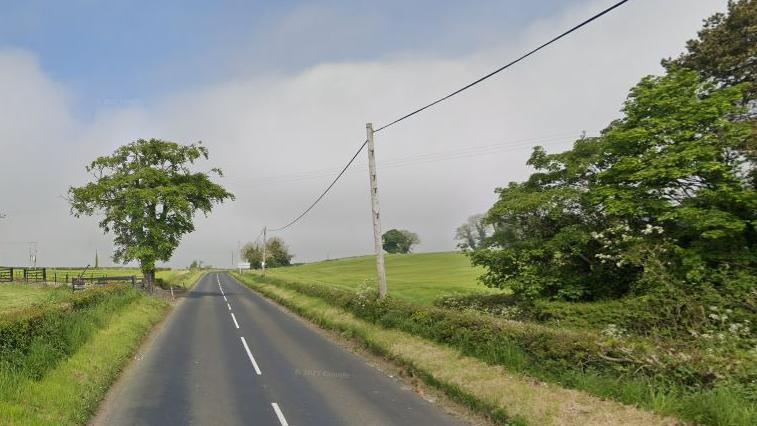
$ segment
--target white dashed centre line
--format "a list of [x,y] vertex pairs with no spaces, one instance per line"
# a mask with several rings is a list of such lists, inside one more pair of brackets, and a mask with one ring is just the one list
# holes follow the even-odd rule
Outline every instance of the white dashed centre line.
[[284,416],[282,411],[277,403],[273,402],[275,403],[272,403],[273,408],[282,426],[288,426],[288,424]]
[[228,300],[225,295],[223,297],[226,302],[228,302]]
[[232,318],[236,328],[239,329],[239,325],[235,317],[234,313],[231,313],[231,316]]
[[257,375],[261,375],[262,374],[254,358],[246,341],[244,337],[240,337],[245,350],[254,368]]
[[276,413],[276,417],[280,418],[279,419],[279,423],[281,423],[281,426],[289,426],[289,423],[287,423],[285,417],[284,419],[284,414],[279,407],[279,404],[272,402],[271,404],[273,407],[273,411],[277,412]]
[[227,303],[227,308],[228,306],[229,311],[231,311],[231,308],[229,303]]

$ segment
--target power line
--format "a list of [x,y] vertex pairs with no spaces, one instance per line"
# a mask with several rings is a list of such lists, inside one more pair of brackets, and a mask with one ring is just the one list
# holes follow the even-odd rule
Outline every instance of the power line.
[[[518,58],[501,67],[455,91],[407,114],[373,131],[373,133],[379,132],[387,128],[419,113],[464,91],[486,80],[537,52],[615,9],[630,0],[622,0],[594,15],[557,36],[524,54]],[[367,138],[353,156],[335,178],[321,194],[317,197],[313,203],[298,216],[285,225],[278,228],[268,229],[273,232],[285,230],[297,222],[314,208],[325,196],[333,187],[362,151],[368,143]]]
[[[443,151],[425,152],[405,157],[398,157],[376,163],[383,168],[401,167],[410,165],[493,154],[499,152],[528,148],[538,145],[543,146],[551,146],[573,141],[570,135],[575,135],[579,132],[567,132],[548,136],[508,140],[502,142],[485,145],[471,146]],[[325,168],[275,175],[265,176],[257,178],[246,179],[243,181],[252,181],[255,185],[299,182],[336,176],[339,170]],[[366,164],[358,160],[353,166],[362,166]],[[237,179],[231,181],[241,181]]]
[[360,153],[364,149],[368,142],[367,138],[344,167],[340,172],[328,186],[314,202],[298,216],[291,221],[285,225],[278,228],[269,229],[269,231],[275,232],[284,230],[292,225],[297,222],[316,206],[331,189],[346,171],[355,160]]
[[579,29],[627,2],[628,0],[623,0],[596,14],[582,22],[521,56],[505,65],[453,92],[411,112],[391,122],[376,129],[375,132],[379,132],[387,128],[421,112],[462,92],[484,81],[515,64],[530,56],[560,39]]

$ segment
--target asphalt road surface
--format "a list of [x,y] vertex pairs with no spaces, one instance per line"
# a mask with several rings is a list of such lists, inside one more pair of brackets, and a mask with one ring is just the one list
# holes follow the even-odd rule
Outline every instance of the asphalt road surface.
[[448,425],[461,423],[395,380],[367,364],[366,360],[342,348],[224,273],[210,273],[203,278],[169,317],[137,361],[127,371],[110,393],[93,423],[101,425],[345,425]]

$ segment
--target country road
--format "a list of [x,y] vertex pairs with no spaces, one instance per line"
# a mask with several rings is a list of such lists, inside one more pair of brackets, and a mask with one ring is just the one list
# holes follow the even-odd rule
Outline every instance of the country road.
[[231,425],[235,424],[280,425],[448,425],[462,423],[420,397],[407,387],[367,364],[366,360],[344,349],[224,273],[209,273],[201,280],[176,309],[111,391],[92,424],[99,425]]

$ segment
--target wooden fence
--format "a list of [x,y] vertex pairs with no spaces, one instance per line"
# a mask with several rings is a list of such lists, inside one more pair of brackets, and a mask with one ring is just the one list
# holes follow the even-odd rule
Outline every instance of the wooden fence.
[[6,267],[0,267],[0,282],[23,282],[30,283],[47,282],[47,268],[28,268]]

